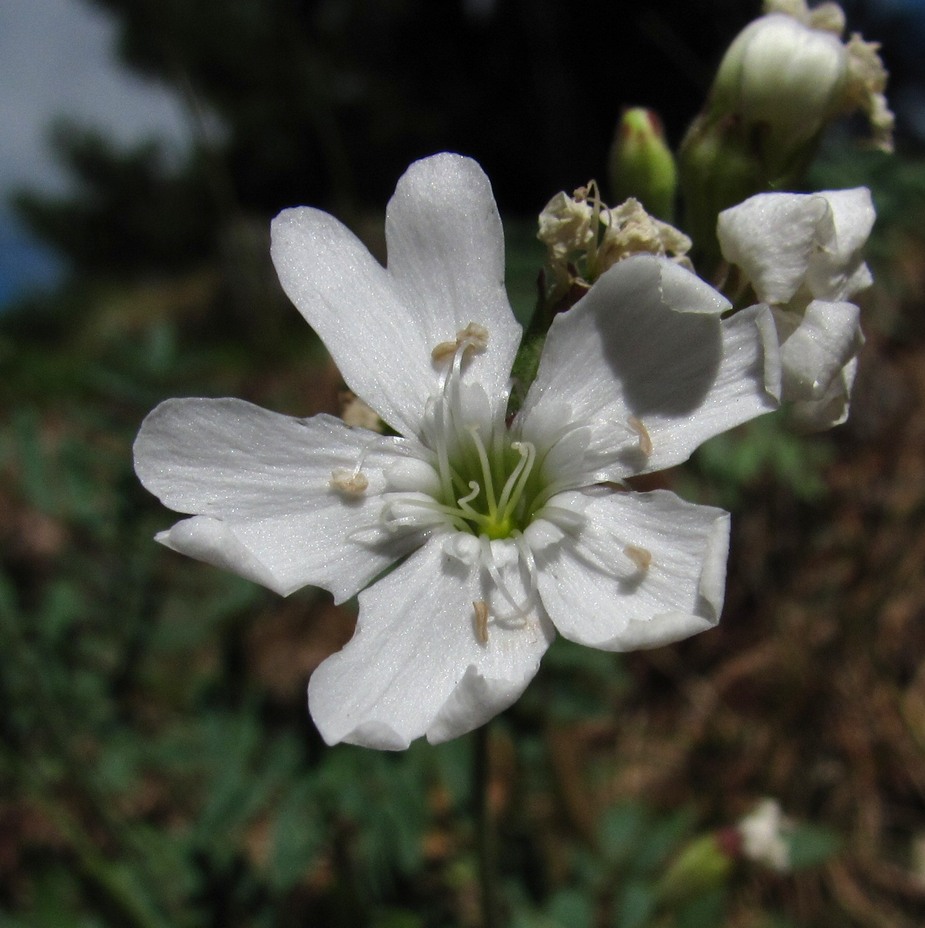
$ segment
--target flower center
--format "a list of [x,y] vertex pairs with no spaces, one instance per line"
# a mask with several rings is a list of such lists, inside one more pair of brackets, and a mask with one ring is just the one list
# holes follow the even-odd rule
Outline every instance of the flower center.
[[455,342],[441,343],[434,352],[435,363],[447,364],[439,394],[430,401],[427,439],[435,458],[440,490],[434,496],[435,507],[446,516],[456,529],[493,540],[511,537],[522,532],[532,521],[539,487],[536,448],[532,443],[514,440],[503,419],[503,403],[494,408],[480,387],[463,385],[461,381],[462,362],[468,353],[485,349],[488,334],[481,326],[471,324],[457,334]]
[[536,493],[530,492],[536,460],[536,448],[529,442],[511,441],[506,429],[487,436],[488,442],[483,439],[480,425],[470,425],[448,437],[456,440],[453,454],[438,454],[438,471],[441,483],[440,504],[457,529],[479,535],[485,535],[491,540],[506,538],[526,528],[532,520],[533,512],[530,503]]

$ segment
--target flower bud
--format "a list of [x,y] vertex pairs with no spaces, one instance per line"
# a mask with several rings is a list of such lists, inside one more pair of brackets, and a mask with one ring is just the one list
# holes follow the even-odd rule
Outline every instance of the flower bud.
[[719,256],[711,230],[720,211],[758,192],[798,188],[826,127],[838,117],[859,111],[867,114],[876,146],[891,151],[893,118],[884,96],[887,74],[877,52],[878,46],[855,35],[843,42],[844,14],[836,3],[825,3],[811,10],[804,0],[765,0],[766,14],[748,25],[733,42],[722,61],[705,108],[686,135],[679,154],[681,182],[686,208],[685,226],[710,262]]
[[846,18],[836,3],[825,3],[811,10],[803,0],[766,0],[766,15],[749,24],[735,39],[722,60],[706,110],[714,117],[732,116],[741,121],[748,131],[759,133],[759,151],[772,180],[792,172],[794,159],[801,160],[805,146],[816,142],[823,129],[837,116],[860,110],[868,114],[876,145],[887,150],[891,149],[893,118],[883,94],[888,76],[878,55],[878,46],[854,34],[847,43],[841,40]]
[[724,831],[700,835],[685,846],[666,871],[658,886],[658,897],[662,906],[673,907],[691,900],[712,889],[725,885],[732,872],[738,848],[727,848],[728,838]]
[[632,108],[624,111],[617,125],[608,160],[610,191],[613,202],[622,202],[631,198],[639,200],[650,215],[668,221],[672,220],[677,183],[677,172],[673,154],[666,144],[661,120],[654,111],[643,108]]

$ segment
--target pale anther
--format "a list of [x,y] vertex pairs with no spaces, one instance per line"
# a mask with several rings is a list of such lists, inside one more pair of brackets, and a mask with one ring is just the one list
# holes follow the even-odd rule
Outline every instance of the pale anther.
[[647,549],[639,546],[629,545],[624,547],[623,552],[635,565],[640,572],[647,572],[652,562],[653,557],[651,552]]
[[337,468],[332,471],[330,483],[333,488],[347,495],[354,496],[362,495],[368,487],[368,478],[358,469]]
[[481,352],[487,347],[489,336],[487,328],[475,322],[470,322],[465,328],[458,331],[454,340],[440,342],[433,349],[431,355],[432,361],[436,364],[453,357],[461,347],[464,351],[470,349]]
[[489,338],[489,333],[486,327],[474,322],[470,322],[465,328],[457,333],[457,344],[470,348],[479,352],[484,351],[488,344]]
[[456,341],[445,341],[437,344],[433,349],[431,355],[433,363],[437,364],[453,356],[456,351],[458,346]]
[[473,601],[475,630],[478,641],[482,644],[488,644],[488,629],[489,611],[487,602],[483,600]]
[[638,443],[640,452],[647,457],[650,456],[653,450],[653,445],[648,431],[642,421],[634,415],[628,417],[627,422],[630,427],[638,436]]

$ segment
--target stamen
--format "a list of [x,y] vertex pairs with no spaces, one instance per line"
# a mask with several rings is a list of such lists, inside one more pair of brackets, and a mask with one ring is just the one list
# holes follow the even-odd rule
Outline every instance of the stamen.
[[511,616],[497,616],[502,619],[519,618],[525,618],[532,603],[532,597],[522,604],[518,603],[505,583],[495,562],[491,549],[491,544],[487,536],[483,534],[479,536],[482,556],[481,560],[484,567],[488,570],[489,574],[497,589],[512,607],[514,611]]
[[368,479],[361,471],[338,468],[333,470],[331,475],[330,484],[333,488],[349,496],[359,496],[363,494],[368,487]]
[[521,455],[520,459],[505,484],[497,507],[501,512],[501,519],[505,520],[511,516],[522,494],[533,467],[536,457],[536,448],[531,442],[512,442],[510,447]]
[[479,459],[487,497],[489,516],[494,517],[499,507],[495,497],[492,474],[486,450],[479,433],[479,425],[473,425],[468,428]]
[[644,547],[632,545],[628,545],[624,547],[623,552],[635,565],[639,571],[644,573],[648,571],[653,559],[652,553]]
[[553,505],[545,505],[541,512],[542,518],[552,522],[557,526],[564,531],[576,531],[581,529],[585,524],[586,520],[583,514],[561,506]]
[[439,364],[454,355],[457,349],[458,345],[457,341],[444,341],[437,344],[432,350],[432,363]]
[[489,333],[487,328],[475,322],[470,322],[464,329],[457,331],[455,340],[439,342],[432,351],[432,360],[433,364],[439,364],[458,353],[462,356],[469,348],[478,352],[484,351],[487,346],[489,338]]
[[488,345],[489,337],[489,333],[487,328],[475,322],[470,322],[465,328],[457,333],[457,343],[460,347],[471,348],[478,352],[484,351]]
[[473,606],[475,614],[475,628],[476,636],[479,642],[484,645],[488,643],[488,630],[489,612],[487,602],[483,600],[473,601]]
[[630,415],[627,419],[627,422],[630,427],[638,436],[638,443],[640,452],[647,457],[651,456],[653,449],[653,445],[648,431],[642,421],[634,415]]
[[514,540],[523,563],[526,567],[528,575],[529,585],[529,593],[527,602],[524,606],[528,606],[535,602],[538,591],[537,578],[537,569],[533,552],[522,532],[518,531],[514,534]]
[[368,445],[361,450],[357,464],[352,470],[345,468],[335,468],[331,474],[330,485],[335,489],[349,496],[360,496],[365,492],[369,485],[367,477],[362,472],[362,466],[368,451]]
[[438,473],[444,498],[449,499],[452,495],[452,470],[449,463],[446,439],[445,407],[446,401],[442,398],[436,400],[433,408],[434,416],[436,449],[438,461]]

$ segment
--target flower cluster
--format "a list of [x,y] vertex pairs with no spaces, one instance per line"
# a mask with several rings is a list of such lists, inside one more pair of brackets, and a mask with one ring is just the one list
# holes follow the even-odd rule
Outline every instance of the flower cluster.
[[[286,210],[273,223],[272,255],[285,292],[324,341],[349,387],[394,433],[386,435],[327,416],[294,419],[233,399],[186,399],[165,401],[146,418],[135,445],[135,469],[146,487],[186,517],[157,538],[176,551],[234,571],[285,595],[309,584],[328,589],[339,603],[359,595],[359,619],[353,640],[314,671],[309,688],[309,709],[324,739],[399,750],[421,735],[435,743],[470,731],[512,703],[530,681],[556,632],[581,644],[617,651],[662,645],[714,626],[722,610],[729,515],[715,508],[686,503],[668,491],[631,492],[627,479],[681,463],[706,439],[778,406],[781,361],[773,312],[763,303],[724,318],[731,305],[720,293],[673,260],[648,254],[628,256],[603,271],[577,305],[555,317],[522,408],[510,416],[511,370],[522,335],[503,290],[503,231],[488,180],[474,161],[445,153],[414,163],[399,182],[386,214],[388,266],[382,268],[348,230],[328,214],[309,208]],[[561,233],[586,240],[580,207]]]
[[859,188],[810,194],[767,193],[757,195],[719,214],[717,231],[723,258],[739,268],[759,300],[772,308],[780,342],[782,369],[782,400],[792,402],[795,420],[808,430],[825,429],[845,421],[860,348],[863,344],[858,306],[847,301],[873,281],[862,255],[876,216],[868,189]]

